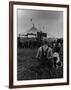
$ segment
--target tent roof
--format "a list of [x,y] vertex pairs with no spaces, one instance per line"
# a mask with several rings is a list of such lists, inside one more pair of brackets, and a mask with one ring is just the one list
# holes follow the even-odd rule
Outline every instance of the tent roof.
[[33,26],[26,32],[30,33],[31,32],[36,33],[40,31],[40,30],[37,29],[34,25],[33,23]]

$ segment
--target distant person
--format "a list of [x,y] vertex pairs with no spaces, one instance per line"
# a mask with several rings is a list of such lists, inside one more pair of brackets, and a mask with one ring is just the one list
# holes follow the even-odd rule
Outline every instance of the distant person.
[[56,42],[55,48],[53,43],[53,47],[54,51],[58,52],[59,54],[61,47],[61,43],[60,42]]

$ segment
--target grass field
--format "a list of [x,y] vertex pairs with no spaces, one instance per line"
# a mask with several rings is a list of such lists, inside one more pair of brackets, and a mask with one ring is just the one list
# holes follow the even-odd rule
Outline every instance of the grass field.
[[[63,76],[63,66],[57,69],[53,68],[52,69],[50,72],[48,68],[47,67],[47,66],[43,68],[42,67],[38,68],[35,67],[39,66],[39,61],[36,59],[31,57],[35,57],[37,52],[37,48],[31,48],[33,49],[28,48],[24,49],[26,48],[18,48],[17,51],[18,49],[17,54],[17,59],[18,57],[17,62],[17,79],[20,80],[28,80],[43,79],[47,79],[62,78]],[[62,51],[64,50],[61,50],[60,54],[60,58],[63,63],[63,52]]]

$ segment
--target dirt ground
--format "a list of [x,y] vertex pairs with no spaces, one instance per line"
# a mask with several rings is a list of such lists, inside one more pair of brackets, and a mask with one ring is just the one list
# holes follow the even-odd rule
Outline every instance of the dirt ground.
[[[57,69],[56,68],[52,68],[50,71],[47,66],[43,67],[41,67],[39,63],[40,63],[37,59],[33,58],[35,57],[37,52],[37,48],[30,48],[32,49],[28,48],[18,48],[17,51],[17,80],[29,80],[44,79],[50,79],[59,78],[63,78],[63,66]],[[60,59],[63,63],[63,51],[62,53],[63,49],[61,49],[59,56],[60,54]]]

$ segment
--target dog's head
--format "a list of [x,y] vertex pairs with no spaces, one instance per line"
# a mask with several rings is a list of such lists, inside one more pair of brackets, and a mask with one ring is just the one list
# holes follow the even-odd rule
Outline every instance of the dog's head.
[[57,63],[58,67],[61,67],[62,66],[62,62],[60,61]]

